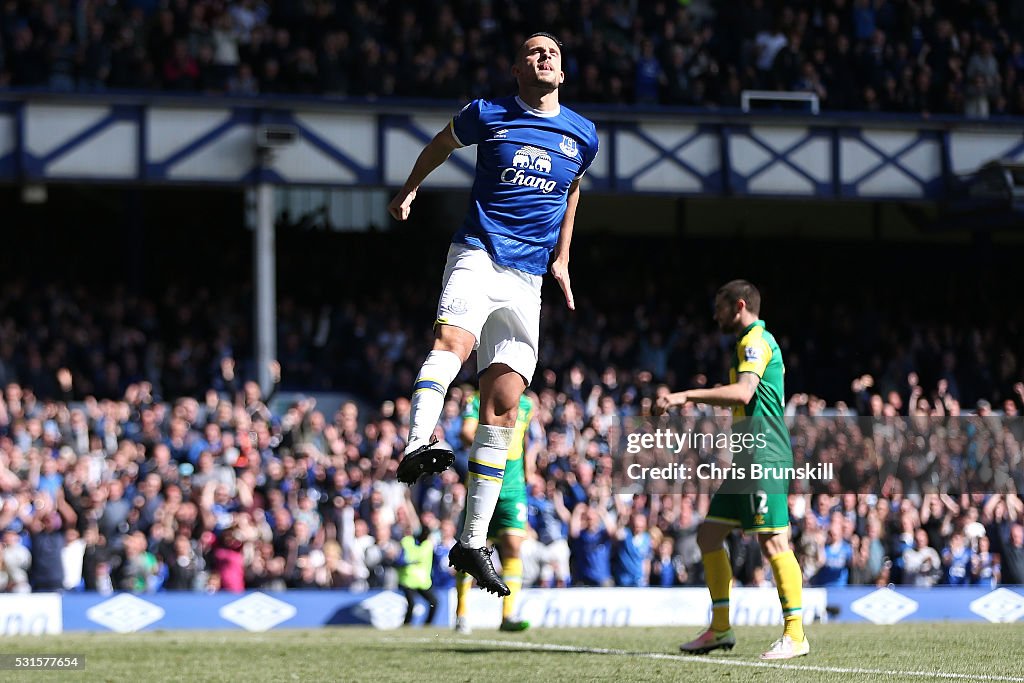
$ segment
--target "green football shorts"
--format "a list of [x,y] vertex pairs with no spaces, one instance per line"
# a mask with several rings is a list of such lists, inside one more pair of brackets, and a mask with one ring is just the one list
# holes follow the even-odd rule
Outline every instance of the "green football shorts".
[[762,490],[757,490],[749,494],[715,494],[712,498],[706,520],[741,527],[744,531],[759,533],[776,533],[788,530],[789,526],[788,497],[784,494],[770,494]]
[[493,539],[505,534],[526,537],[527,515],[526,491],[524,486],[511,490],[502,487],[488,530],[488,537]]

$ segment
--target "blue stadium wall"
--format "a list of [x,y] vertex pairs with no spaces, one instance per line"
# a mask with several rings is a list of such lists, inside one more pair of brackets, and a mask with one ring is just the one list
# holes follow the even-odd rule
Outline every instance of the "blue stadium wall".
[[[66,631],[130,632],[160,630],[231,629],[258,632],[284,628],[315,628],[327,626],[359,625],[387,629],[401,626],[407,602],[398,592],[292,591],[279,593],[212,594],[46,594],[0,595],[0,627],[3,635],[60,633]],[[1011,623],[1024,617],[1024,589],[1018,587],[983,588],[979,587],[896,588],[852,587],[805,589],[805,622],[871,623],[881,625],[915,621],[961,621]],[[701,626],[709,619],[710,603],[706,588],[658,588],[532,589],[522,591],[517,615],[543,627],[654,626]],[[775,589],[736,588],[731,606],[736,625],[767,625],[781,623],[781,613]],[[498,628],[501,600],[474,590],[470,613],[474,628]],[[439,592],[440,602],[435,627],[446,628],[452,624],[454,590]],[[426,604],[418,604],[413,623],[422,625],[426,612]]]

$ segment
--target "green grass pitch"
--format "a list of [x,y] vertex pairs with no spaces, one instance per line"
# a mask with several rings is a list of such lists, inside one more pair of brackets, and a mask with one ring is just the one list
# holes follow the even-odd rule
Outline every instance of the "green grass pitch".
[[696,628],[644,628],[538,629],[517,635],[478,630],[468,637],[428,628],[387,631],[349,627],[312,630],[285,630],[256,634],[234,631],[158,631],[127,635],[107,633],[33,637],[11,637],[0,640],[0,653],[26,655],[85,655],[85,671],[41,672],[0,672],[0,680],[141,682],[148,681],[217,681],[251,683],[257,681],[442,681],[453,683],[484,681],[757,681],[794,683],[804,681],[912,681],[939,680],[1024,682],[1024,624],[913,623],[890,626],[822,624],[808,628],[812,650],[810,656],[783,663],[759,663],[757,656],[780,633],[778,627],[738,627],[739,644],[733,651],[700,657],[678,655],[678,644],[696,634]]

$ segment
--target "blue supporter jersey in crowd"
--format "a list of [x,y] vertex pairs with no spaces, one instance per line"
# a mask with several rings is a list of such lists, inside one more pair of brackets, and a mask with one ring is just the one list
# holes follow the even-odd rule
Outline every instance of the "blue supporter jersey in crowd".
[[627,528],[624,532],[624,538],[616,545],[613,566],[615,585],[632,587],[645,585],[647,577],[645,576],[643,562],[649,558],[651,551],[651,540],[649,534],[645,531],[637,535]]
[[825,563],[819,570],[812,580],[812,584],[816,586],[847,586],[849,577],[849,564],[853,557],[852,547],[848,541],[843,541],[826,545],[824,550],[825,558]]
[[651,580],[654,586],[661,587],[670,587],[675,585],[676,579],[676,568],[671,558],[663,559],[659,557],[652,560],[652,573]]
[[994,588],[996,585],[996,576],[1000,570],[1000,565],[993,553],[989,552],[977,552],[978,568],[972,579],[972,584],[988,585]]
[[558,516],[553,502],[544,497],[536,497],[529,495],[527,501],[529,526],[538,533],[538,540],[541,544],[548,545],[558,540],[565,538],[564,524]]
[[40,475],[37,490],[44,493],[48,494],[51,500],[56,501],[57,497],[57,492],[63,488],[63,475],[57,473],[47,475]]
[[65,538],[63,532],[57,531],[42,531],[31,535],[31,541],[32,563],[29,570],[30,582],[34,591],[50,591],[59,590],[63,588],[64,572],[61,553],[65,545]]
[[431,573],[432,583],[432,588],[436,590],[447,590],[456,586],[456,576],[449,570],[448,563],[448,554],[453,544],[440,542],[435,545],[433,552],[433,561]]
[[556,112],[541,112],[531,108],[517,96],[489,100],[475,99],[454,116],[450,125],[457,142],[463,146],[478,145],[476,172],[466,219],[453,241],[487,251],[495,263],[540,276],[546,272],[551,253],[557,242],[566,207],[566,196],[571,183],[586,172],[598,152],[598,138],[592,122],[562,105]]
[[945,561],[948,557],[949,564],[946,569],[946,583],[950,585],[967,585],[971,580],[970,571],[972,559],[972,551],[970,547],[965,546],[955,552],[947,547],[942,554]]
[[577,571],[573,573],[574,579],[588,585],[602,585],[610,579],[610,559],[611,537],[605,528],[600,528],[594,532],[587,529],[581,530],[579,536],[572,542],[572,559]]

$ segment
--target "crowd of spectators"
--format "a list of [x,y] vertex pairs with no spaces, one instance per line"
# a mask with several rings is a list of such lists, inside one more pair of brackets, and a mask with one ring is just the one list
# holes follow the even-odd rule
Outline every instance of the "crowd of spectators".
[[[358,399],[328,411],[311,398],[281,401],[251,382],[248,288],[231,272],[215,283],[195,273],[195,284],[163,288],[157,295],[119,285],[40,283],[12,271],[0,291],[0,529],[0,590],[220,590],[396,586],[400,539],[426,526],[437,531],[438,588],[452,581],[443,560],[465,499],[461,413],[475,374],[470,362],[452,388],[437,435],[457,449],[457,468],[410,489],[394,478],[408,424],[413,373],[428,348],[436,290],[411,263],[424,252],[415,240],[399,255],[392,235],[359,241],[357,261],[325,249],[310,255],[282,243],[278,362],[271,369],[282,390],[348,391]],[[898,471],[858,497],[847,487],[808,490],[790,500],[794,540],[808,583],[1024,583],[1024,513],[1020,499],[1022,400],[1018,310],[998,294],[1014,291],[1014,269],[972,266],[969,253],[956,249],[961,269],[944,275],[950,291],[918,286],[950,252],[870,252],[885,281],[858,280],[845,292],[841,279],[826,280],[833,266],[819,244],[792,271],[798,282],[762,273],[765,317],[783,349],[798,459],[826,460],[860,443],[852,432],[831,431],[809,443],[801,419],[824,431],[818,416],[944,420],[1004,420],[1005,435],[984,445],[995,474],[1011,473],[975,494],[913,489]],[[556,288],[545,294],[540,365],[531,389],[537,407],[527,446],[538,474],[528,482],[531,537],[523,546],[526,585],[699,585],[703,577],[694,533],[708,506],[706,494],[628,493],[615,478],[614,441],[628,420],[644,415],[663,384],[678,388],[725,381],[732,340],[715,330],[709,313],[715,280],[692,259],[682,289],[668,248],[580,237],[574,277],[577,310],[570,316]],[[750,586],[772,580],[755,544],[736,536],[730,540],[737,581]],[[919,432],[898,448],[930,463],[963,465],[949,429],[936,444]],[[329,293],[318,299],[300,285],[322,280]],[[687,253],[717,253],[723,247],[687,242]],[[820,309],[821,289],[806,282],[828,282],[830,308]],[[764,245],[751,263],[782,262]],[[853,247],[843,250],[844,262],[860,262]],[[901,442],[886,436],[876,455]],[[740,269],[743,252],[730,246]],[[378,270],[389,263],[385,287]],[[971,468],[982,461],[968,451]]]
[[[969,250],[843,248],[853,262],[870,262],[884,278],[829,279],[836,262],[815,253],[827,248],[762,245],[745,256],[736,250],[732,272],[744,274],[764,289],[766,319],[777,336],[786,360],[786,389],[792,394],[813,393],[831,403],[844,400],[861,415],[872,412],[863,389],[850,393],[850,375],[874,377],[871,394],[911,396],[911,382],[932,388],[967,411],[984,399],[996,406],[1018,396],[1013,387],[1021,378],[1019,342],[1024,316],[1002,296],[1016,286],[1011,276],[1017,252],[1006,249],[1006,263],[972,264]],[[159,290],[67,282],[38,283],[14,270],[0,287],[0,386],[16,380],[44,399],[121,398],[130,383],[150,382],[156,399],[202,398],[208,388],[233,394],[241,376],[256,376],[251,362],[252,291],[244,272],[207,270],[200,264],[195,273]],[[563,386],[581,403],[589,398],[577,384],[585,370],[599,373],[607,386],[631,387],[638,372],[675,387],[720,383],[728,376],[731,342],[718,331],[709,313],[721,268],[697,255],[727,253],[728,243],[675,243],[580,236],[574,241],[580,257],[574,264],[576,311],[569,313],[556,286],[545,284],[536,388]],[[281,240],[277,349],[285,387],[309,391],[347,391],[377,404],[407,393],[429,345],[442,272],[420,267],[416,254],[434,253],[440,263],[450,236],[387,235],[335,244]],[[955,258],[962,265],[935,282],[929,264]],[[626,409],[639,403],[637,392],[618,387],[611,396]],[[805,282],[830,283],[828,304]],[[690,281],[682,290],[676,279],[681,267]],[[409,247],[401,255],[394,250],[396,239]],[[471,381],[474,372],[467,366],[459,379]],[[772,271],[775,263],[786,264],[782,276]],[[385,275],[378,271],[379,263],[393,264]]]
[[[457,450],[457,467],[411,488],[397,482],[396,469],[408,430],[410,402],[401,396],[370,408],[348,401],[335,414],[323,414],[313,399],[298,399],[275,412],[254,381],[243,382],[235,392],[211,388],[202,398],[155,401],[150,383],[140,380],[116,398],[66,401],[38,398],[31,389],[11,382],[0,397],[0,530],[0,590],[240,591],[246,589],[395,588],[401,553],[400,539],[428,528],[436,535],[435,589],[453,583],[445,560],[467,492],[460,479],[467,456],[460,438],[462,409],[473,386],[454,385],[435,434]],[[705,493],[664,494],[633,492],[616,485],[616,436],[629,418],[648,412],[652,395],[667,390],[642,372],[625,387],[611,374],[591,377],[574,367],[556,384],[532,393],[536,414],[528,432],[526,456],[537,463],[528,487],[530,537],[523,545],[525,585],[699,586],[703,578],[695,533],[710,500]],[[826,487],[790,496],[790,514],[797,554],[809,585],[1024,583],[1024,508],[1017,483],[976,493],[931,493],[892,482],[869,494]],[[966,420],[985,420],[998,441],[987,461],[976,451],[961,452],[957,467],[1003,466],[1010,474],[1022,472],[1020,403],[1008,399],[1000,411],[983,410]],[[736,578],[743,585],[762,585],[772,579],[755,541],[736,534],[729,540]],[[894,393],[887,397],[868,392],[883,416],[947,418],[943,408]],[[788,406],[794,423],[829,412],[818,397],[795,395]],[[796,440],[799,459],[815,448],[842,462],[843,449],[821,437],[816,447]],[[933,439],[927,457],[947,457]],[[628,391],[640,397],[634,409],[622,399]]]
[[280,93],[364,97],[428,97],[458,101],[505,94],[511,90],[510,58],[524,37],[537,30],[554,31],[565,43],[566,100],[583,103],[737,107],[744,88],[816,92],[825,109],[957,114],[979,117],[1024,114],[1024,4],[1018,0],[730,0],[714,3],[707,0],[567,0],[532,3],[456,0],[356,0],[352,2],[269,0],[128,0],[120,2],[46,0],[32,3],[6,2],[0,12],[0,86],[49,88],[56,91],[155,90],[251,95]]

